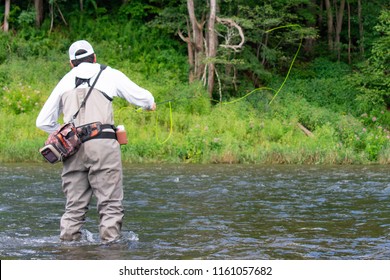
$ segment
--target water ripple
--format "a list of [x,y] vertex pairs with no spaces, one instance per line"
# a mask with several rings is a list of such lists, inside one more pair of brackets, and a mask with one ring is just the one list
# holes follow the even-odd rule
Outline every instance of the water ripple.
[[61,243],[58,237],[58,224],[64,208],[64,199],[61,189],[60,168],[46,165],[0,165],[0,186],[2,191],[0,205],[0,254],[2,258],[23,259],[390,259],[390,191],[388,166],[284,166],[226,165],[129,165],[124,168],[125,207],[126,211],[123,227],[124,237],[116,244],[101,246],[98,233],[98,216],[93,202],[88,214],[81,242]]

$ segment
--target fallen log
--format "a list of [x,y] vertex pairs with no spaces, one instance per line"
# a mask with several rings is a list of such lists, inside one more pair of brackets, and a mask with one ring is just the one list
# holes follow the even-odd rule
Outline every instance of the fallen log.
[[298,121],[297,125],[300,129],[302,131],[309,137],[314,137],[314,134],[300,123]]

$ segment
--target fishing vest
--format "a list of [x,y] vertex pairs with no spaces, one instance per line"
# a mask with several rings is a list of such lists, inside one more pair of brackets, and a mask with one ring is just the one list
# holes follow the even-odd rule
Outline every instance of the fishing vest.
[[[80,109],[79,113],[74,121],[76,127],[95,122],[99,122],[103,124],[107,124],[112,125],[114,124],[113,116],[112,99],[108,96],[102,92],[94,88],[93,88],[91,93],[85,105]],[[76,88],[62,94],[61,103],[63,107],[64,121],[65,123],[70,121],[75,113],[79,108],[85,97],[89,89],[90,88]]]
[[[64,120],[65,124],[60,127],[57,131],[51,134],[46,142],[44,147],[39,150],[46,160],[51,163],[55,163],[59,161],[63,161],[77,152],[81,144],[92,139],[117,139],[116,134],[116,129],[113,124],[113,116],[112,99],[102,92],[94,88],[97,79],[92,86],[88,88],[78,88],[79,85],[85,82],[90,82],[87,80],[76,79],[76,87],[73,89],[64,93],[61,97],[60,108],[61,106],[64,116]],[[100,76],[101,73],[106,67],[101,65],[101,69],[96,79]]]
[[[75,83],[75,88],[63,94],[61,98],[61,104],[63,108],[64,119],[65,123],[72,121],[74,125],[77,129],[77,133],[82,143],[92,139],[102,138],[111,139],[116,139],[116,129],[114,126],[113,116],[112,99],[104,93],[94,88],[95,81],[92,86],[92,91],[88,80],[76,78]],[[79,88],[77,87],[84,83],[88,83],[89,87],[87,88]],[[101,64],[101,69],[96,79],[100,76],[100,74],[106,67]],[[88,94],[91,89],[91,92]]]

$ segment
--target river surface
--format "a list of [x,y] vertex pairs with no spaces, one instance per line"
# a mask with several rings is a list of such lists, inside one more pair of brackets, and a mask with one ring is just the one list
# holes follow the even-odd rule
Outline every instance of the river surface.
[[389,166],[293,166],[221,165],[124,165],[125,213],[122,241],[110,246],[100,244],[98,234],[98,216],[96,212],[96,200],[92,201],[81,241],[72,243],[59,241],[59,223],[64,207],[64,198],[61,188],[61,165],[37,164],[0,164],[0,259],[40,259],[55,260],[78,259],[126,259],[151,260],[206,259],[210,260],[223,259],[311,260],[390,259],[390,187]]

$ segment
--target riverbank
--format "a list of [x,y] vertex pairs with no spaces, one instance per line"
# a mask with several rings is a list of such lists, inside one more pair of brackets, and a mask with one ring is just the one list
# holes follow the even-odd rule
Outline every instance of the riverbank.
[[[186,56],[172,48],[168,48],[162,54],[145,43],[148,49],[131,56],[124,50],[119,53],[105,45],[104,41],[96,40],[94,44],[99,62],[112,66],[127,75],[136,83],[152,92],[158,105],[157,112],[143,112],[119,99],[113,101],[116,125],[125,124],[130,144],[121,147],[123,161],[127,163],[205,163],[304,164],[390,164],[390,113],[383,102],[358,88],[352,66],[322,58],[318,58],[309,63],[299,62],[294,64],[288,77],[278,74],[267,76],[266,87],[256,88],[245,80],[236,81],[238,87],[234,93],[219,87],[216,93],[218,101],[212,100],[201,82],[188,84]],[[53,88],[69,69],[67,49],[70,39],[58,32],[45,41],[37,40],[37,46],[46,46],[43,53],[33,48],[32,42],[22,37],[2,36],[0,41],[6,51],[0,62],[0,162],[42,162],[43,158],[38,152],[48,135],[35,127],[36,117]],[[149,54],[146,60],[145,53]]]
[[[130,143],[121,147],[123,161],[127,163],[240,163],[267,164],[390,164],[390,151],[389,142],[385,134],[368,130],[364,131],[364,127],[354,128],[362,131],[360,135],[352,129],[352,118],[343,117],[341,122],[337,124],[326,124],[319,127],[309,136],[303,131],[296,119],[265,118],[248,111],[243,112],[240,104],[210,108],[208,112],[201,114],[187,114],[176,110],[175,105],[160,106],[156,112],[138,112],[132,107],[116,108],[116,123],[125,125]],[[0,162],[42,162],[43,158],[38,152],[48,135],[35,127],[35,121],[38,111],[17,115],[0,113],[0,143],[1,151]],[[350,138],[343,138],[341,132],[350,134]],[[363,134],[366,138],[359,139]]]
[[[389,111],[385,111],[355,116],[342,110],[334,110],[335,106],[324,107],[313,104],[294,92],[294,79],[287,84],[274,102],[268,105],[273,93],[265,91],[256,92],[244,99],[212,105],[202,85],[189,85],[174,82],[159,84],[154,80],[144,80],[136,75],[132,75],[136,81],[152,91],[157,102],[161,102],[155,112],[140,111],[119,99],[113,101],[115,125],[122,124],[126,127],[129,143],[121,147],[123,161],[129,163],[244,163],[267,164],[390,164],[390,135],[388,128]],[[55,75],[48,75],[50,82],[39,80],[32,83],[31,78],[24,74],[22,68],[13,66],[9,74],[15,77],[28,77],[21,81],[15,80],[2,89],[0,118],[0,162],[39,162],[44,161],[38,151],[47,138],[47,134],[36,128],[34,121],[56,82]],[[179,97],[170,102],[165,102],[168,92],[180,93]]]

